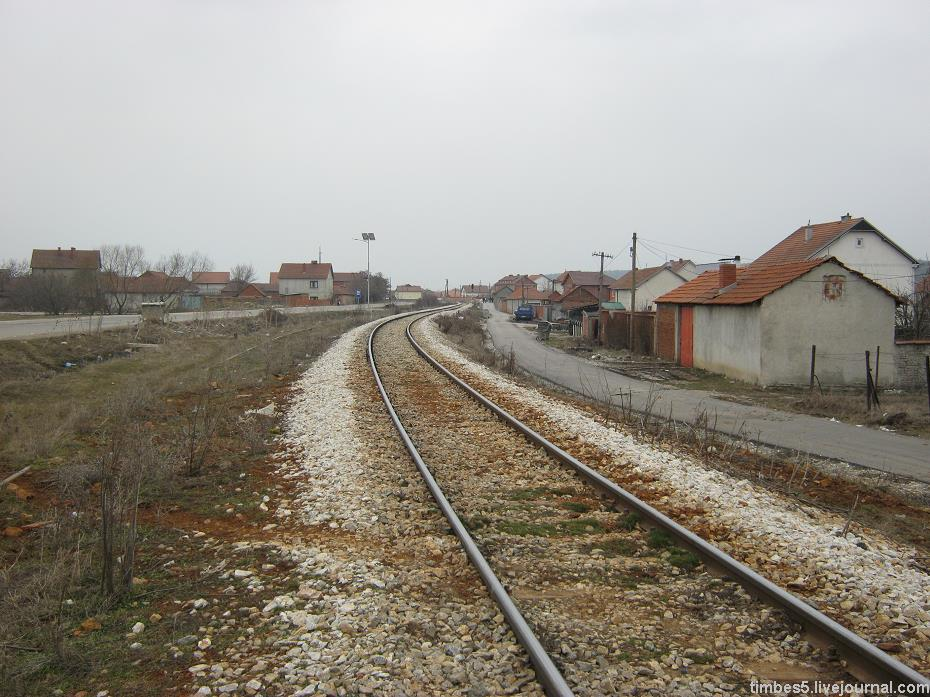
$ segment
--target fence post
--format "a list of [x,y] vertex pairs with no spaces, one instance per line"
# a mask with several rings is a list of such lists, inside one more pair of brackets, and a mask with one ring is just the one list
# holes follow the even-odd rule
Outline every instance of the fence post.
[[871,411],[872,406],[871,397],[871,381],[870,358],[870,350],[865,350],[866,374],[866,407],[867,411]]
[[812,345],[811,349],[810,368],[810,373],[809,390],[812,391],[814,386],[815,374],[816,352],[816,345]]
[[877,346],[876,351],[876,363],[873,382],[873,386],[876,393],[878,388],[879,378],[879,372],[880,350],[880,346]]

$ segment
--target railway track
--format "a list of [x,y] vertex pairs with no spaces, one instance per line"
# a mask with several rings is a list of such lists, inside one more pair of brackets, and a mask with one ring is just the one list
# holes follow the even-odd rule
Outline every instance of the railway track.
[[[635,683],[647,689],[745,691],[747,667],[790,680],[848,681],[850,674],[867,681],[928,685],[927,679],[752,571],[569,455],[452,375],[417,343],[410,329],[422,316],[386,319],[368,335],[368,358],[380,392],[400,436],[446,518],[534,665],[539,682],[549,695],[617,693]],[[761,610],[755,596],[772,607]]]

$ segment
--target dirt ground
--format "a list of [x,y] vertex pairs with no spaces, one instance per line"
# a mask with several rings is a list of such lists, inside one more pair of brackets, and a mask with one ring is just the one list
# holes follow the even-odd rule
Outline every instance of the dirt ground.
[[[277,325],[259,320],[223,321],[195,327],[189,325],[0,344],[0,480],[28,465],[30,470],[0,491],[0,679],[4,694],[86,696],[108,689],[110,695],[169,695],[187,680],[188,657],[174,657],[169,647],[184,649],[185,638],[198,632],[194,599],[219,597],[227,583],[218,574],[225,564],[260,565],[286,585],[288,570],[276,559],[231,559],[227,543],[262,540],[270,534],[262,528],[273,522],[262,501],[264,495],[280,496],[284,485],[273,478],[272,441],[278,430],[276,416],[246,415],[247,410],[286,404],[290,382],[339,335],[368,318],[342,315],[293,319]],[[115,594],[106,594],[101,588],[101,478],[96,465],[108,455],[107,421],[118,417],[113,409],[129,391],[142,391],[147,399],[131,421],[136,437],[152,444],[150,456],[163,465],[157,478],[147,480],[140,493],[131,589],[122,586],[120,573]],[[208,409],[213,419],[210,435],[197,438],[197,469],[184,460],[192,415]],[[146,625],[135,642],[126,637],[139,619]],[[282,591],[267,583],[265,595]],[[236,554],[262,556],[260,549]]]

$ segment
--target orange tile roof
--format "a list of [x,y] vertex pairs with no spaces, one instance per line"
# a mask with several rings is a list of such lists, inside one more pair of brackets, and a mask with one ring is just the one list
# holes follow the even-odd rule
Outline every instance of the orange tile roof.
[[781,263],[761,264],[757,261],[748,266],[736,269],[736,282],[724,289],[719,289],[719,271],[714,270],[705,272],[691,281],[657,298],[656,303],[732,305],[750,304],[760,300],[815,268],[828,262],[834,263],[864,279],[889,295],[896,298],[890,291],[840,262],[834,256],[809,260]]
[[[874,229],[863,217],[842,220],[803,226],[800,227],[757,259],[754,263],[767,264],[806,260],[849,230],[865,223],[862,229]],[[810,228],[810,239],[807,239],[808,235],[807,229]]]
[[230,280],[230,272],[226,271],[219,272],[217,271],[209,271],[192,274],[192,281],[197,284],[227,284]]
[[537,300],[545,300],[549,299],[549,294],[544,292],[540,292],[535,285],[528,285],[516,288],[504,299],[516,299]]
[[320,263],[313,261],[309,263],[282,263],[278,273],[280,279],[301,279],[322,280],[328,278],[333,269],[331,263]]
[[47,250],[33,249],[30,267],[34,269],[76,269],[97,270],[101,269],[101,256],[99,250],[93,250],[63,249],[59,248],[55,250]]
[[[757,259],[754,263],[766,264],[806,260],[817,254],[844,234],[850,231],[867,231],[876,233],[887,243],[913,262],[917,260],[864,218],[858,217],[823,223],[802,226]],[[808,228],[810,228],[810,239],[808,239]]]
[[[676,274],[678,269],[683,267],[684,263],[675,262],[660,266],[654,267],[646,267],[636,270],[636,279],[638,287],[666,268]],[[609,287],[615,290],[630,290],[632,287],[632,270],[616,279]]]
[[[600,281],[600,271],[565,271],[558,277],[557,281],[565,285],[566,281],[570,281],[575,286],[598,286]],[[605,273],[603,277],[605,288],[611,281],[611,277]]]

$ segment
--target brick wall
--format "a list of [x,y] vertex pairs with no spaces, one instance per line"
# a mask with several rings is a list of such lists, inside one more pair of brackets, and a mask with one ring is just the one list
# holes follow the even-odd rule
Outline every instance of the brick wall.
[[[603,341],[608,348],[629,349],[629,313],[622,311],[616,311],[602,310],[602,325],[604,329]],[[654,348],[655,313],[649,312],[638,312],[633,315],[636,331],[635,344],[636,342],[635,353],[642,355],[652,355]]]
[[673,305],[661,303],[657,305],[656,320],[656,355],[666,360],[675,361],[676,357],[676,348],[675,334],[677,310],[678,305]]
[[930,355],[930,340],[913,340],[909,341],[896,342],[895,349],[895,387],[903,389],[926,389],[925,356]]

